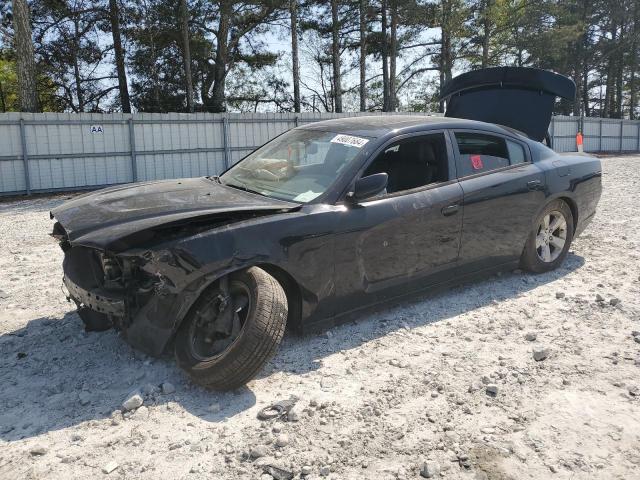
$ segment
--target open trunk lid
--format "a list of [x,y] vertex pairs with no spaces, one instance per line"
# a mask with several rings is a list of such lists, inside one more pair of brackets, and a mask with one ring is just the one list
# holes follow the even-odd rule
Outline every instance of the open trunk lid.
[[541,141],[545,138],[550,122],[556,96],[571,100],[575,99],[576,90],[575,83],[570,78],[549,71],[526,67],[497,67],[471,71],[455,77],[444,85],[441,92],[441,99],[447,100],[445,116],[481,121],[511,127],[524,133],[534,140]]

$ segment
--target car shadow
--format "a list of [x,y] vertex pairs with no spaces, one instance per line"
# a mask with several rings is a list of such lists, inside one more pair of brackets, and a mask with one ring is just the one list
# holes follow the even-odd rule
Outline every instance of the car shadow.
[[[101,332],[84,332],[82,322],[74,312],[68,312],[62,319],[45,317],[32,320],[21,329],[0,336],[0,439],[11,442],[91,421],[111,417],[132,391],[153,392],[145,397],[145,405],[177,410],[181,409],[208,422],[222,422],[256,405],[257,401],[250,385],[233,392],[214,392],[192,384],[176,365],[171,355],[155,358],[149,357],[131,348],[115,331]],[[558,279],[583,266],[584,258],[570,253],[562,267],[552,272],[536,275],[513,272],[493,276],[444,291],[417,295],[362,312],[356,319],[333,328],[328,333],[302,336],[287,335],[276,357],[260,373],[259,378],[265,378],[279,372],[300,375],[320,369],[322,358],[340,351],[348,350],[401,329],[421,327],[448,319],[491,303],[504,301]],[[175,386],[175,392],[163,393],[160,387],[164,382]],[[288,398],[288,393],[283,391],[282,398]]]
[[[95,420],[111,417],[130,393],[140,390],[144,397],[144,405],[185,411],[208,422],[220,422],[248,409],[256,403],[255,395],[247,386],[234,392],[212,392],[191,383],[177,366],[171,354],[156,358],[149,357],[133,349],[115,331],[101,332],[85,332],[81,321],[75,312],[68,312],[62,319],[45,317],[32,320],[22,328],[0,337],[0,439],[11,442]],[[163,393],[160,385],[169,383],[176,389],[173,393]]]
[[257,378],[264,378],[276,372],[283,371],[301,375],[319,369],[321,365],[321,359],[336,352],[349,350],[401,329],[410,329],[443,321],[492,303],[499,302],[519,296],[538,287],[554,281],[582,267],[585,262],[583,257],[570,252],[561,267],[553,271],[540,274],[528,274],[518,270],[487,275],[452,288],[429,291],[411,295],[372,308],[368,308],[353,316],[347,321],[331,329],[324,334],[311,334],[302,336],[290,335],[285,338],[274,360],[262,370]]

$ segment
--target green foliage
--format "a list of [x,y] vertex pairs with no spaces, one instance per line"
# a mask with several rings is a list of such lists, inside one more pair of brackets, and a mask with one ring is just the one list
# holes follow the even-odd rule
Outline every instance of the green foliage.
[[[304,109],[333,110],[337,102],[334,81],[339,82],[345,110],[359,108],[359,70],[365,68],[366,109],[377,110],[385,107],[423,111],[438,111],[438,89],[451,77],[468,69],[506,65],[531,66],[553,70],[575,79],[579,95],[575,102],[559,102],[556,112],[638,118],[638,82],[640,1],[634,0],[347,0],[338,3],[339,62],[334,62],[332,43],[333,26],[330,2],[317,0],[297,0],[297,17],[301,64],[301,103]],[[239,1],[227,0],[187,0],[188,34],[196,111],[292,109],[290,52],[286,51],[290,35],[290,0]],[[30,2],[38,73],[39,100],[45,110],[106,111],[119,108],[108,2],[101,0],[42,0]],[[137,111],[186,111],[186,83],[180,0],[118,0],[131,102]],[[15,109],[17,82],[11,56],[12,31],[9,1],[0,10],[0,108]],[[367,43],[364,63],[360,58],[361,39]],[[336,79],[332,68],[339,63],[341,79]],[[386,37],[382,31],[383,9],[387,19]],[[388,73],[382,74],[383,49]],[[364,35],[360,38],[361,9]]]
[[0,112],[15,111],[19,110],[17,74],[16,74],[15,63],[0,56]]
[[[18,96],[18,81],[17,77],[15,59],[12,51],[8,49],[0,50],[0,113],[5,112],[20,111],[20,106]],[[50,77],[43,73],[39,73],[37,78],[39,103],[41,110],[45,112],[55,112],[60,111],[64,108],[56,94],[57,87]]]

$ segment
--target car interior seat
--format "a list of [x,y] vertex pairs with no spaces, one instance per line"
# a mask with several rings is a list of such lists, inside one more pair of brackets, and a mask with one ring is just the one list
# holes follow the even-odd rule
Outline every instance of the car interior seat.
[[435,139],[431,141],[407,141],[387,150],[372,163],[364,175],[370,175],[383,172],[388,174],[387,192],[391,193],[415,188],[445,179],[443,175],[445,171],[440,163],[448,157],[440,151],[442,147]]

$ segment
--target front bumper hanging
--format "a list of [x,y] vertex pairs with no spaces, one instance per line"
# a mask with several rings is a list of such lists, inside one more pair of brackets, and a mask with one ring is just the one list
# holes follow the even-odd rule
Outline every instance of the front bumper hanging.
[[102,289],[87,290],[74,283],[66,274],[62,280],[69,293],[69,297],[77,303],[81,304],[90,309],[104,314],[124,317],[126,311],[124,298],[116,296],[112,292],[108,292]]

